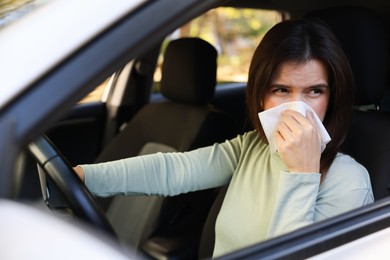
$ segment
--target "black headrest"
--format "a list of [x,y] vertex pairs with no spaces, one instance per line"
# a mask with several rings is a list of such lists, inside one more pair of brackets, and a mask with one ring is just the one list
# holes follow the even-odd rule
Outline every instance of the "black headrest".
[[388,41],[387,30],[382,22],[372,10],[361,7],[338,7],[314,11],[307,16],[312,17],[316,17],[322,19],[327,23],[338,39],[348,58],[355,77],[357,89],[357,105],[379,104],[386,87],[387,60],[388,56]]
[[216,49],[210,43],[198,38],[182,38],[171,41],[167,47],[162,68],[161,91],[164,96],[174,101],[195,104],[205,104],[211,99],[214,94],[216,83],[217,53]]

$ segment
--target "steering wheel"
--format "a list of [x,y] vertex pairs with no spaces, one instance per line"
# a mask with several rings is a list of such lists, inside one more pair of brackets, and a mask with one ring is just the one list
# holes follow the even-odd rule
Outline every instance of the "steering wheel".
[[48,207],[52,209],[56,207],[50,204],[51,197],[57,197],[56,192],[61,194],[66,203],[70,208],[75,216],[100,229],[115,237],[116,235],[114,230],[107,219],[101,207],[96,202],[85,186],[75,173],[72,167],[61,153],[49,139],[46,135],[42,135],[34,141],[28,146],[28,149],[37,162],[40,169],[40,177],[44,200]]

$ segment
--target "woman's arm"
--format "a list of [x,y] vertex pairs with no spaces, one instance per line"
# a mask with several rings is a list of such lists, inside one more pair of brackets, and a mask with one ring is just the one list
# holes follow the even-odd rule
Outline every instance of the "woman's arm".
[[368,204],[374,202],[374,199],[369,174],[365,168],[348,155],[338,154],[322,183],[320,187],[316,204],[316,208],[314,220],[316,222],[345,212]]
[[127,195],[132,194],[141,194],[170,196],[197,190],[206,189],[224,185],[229,181],[233,173],[237,163],[238,157],[237,149],[233,146],[234,141],[226,141],[225,143],[199,149],[190,152],[180,153],[161,153],[129,158],[121,160],[91,165],[81,165],[76,167],[75,170],[91,192],[96,195],[101,196],[109,196],[119,194]]
[[319,173],[299,173],[281,172],[280,175],[279,184],[277,192],[276,201],[269,228],[268,235],[269,238],[277,236],[297,229],[310,224],[314,222],[315,209],[316,205],[316,201],[319,189],[321,176]]
[[365,168],[348,156],[339,154],[336,158],[328,172],[322,183],[320,181],[320,174],[310,174],[282,172],[279,185],[276,203],[269,231],[269,237],[274,237],[313,223],[322,220],[326,219],[370,203],[374,202],[369,176]]

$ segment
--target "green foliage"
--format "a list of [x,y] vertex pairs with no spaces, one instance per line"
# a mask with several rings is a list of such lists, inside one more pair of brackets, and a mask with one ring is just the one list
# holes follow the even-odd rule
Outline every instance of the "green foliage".
[[14,10],[32,1],[28,0],[0,0],[0,16],[4,14]]
[[254,50],[265,34],[275,23],[279,22],[281,18],[279,13],[273,11],[249,9],[219,8],[210,11],[204,15],[190,22],[182,31],[182,36],[200,37],[210,42],[219,50],[218,81],[245,81],[251,57]]
[[[275,24],[281,20],[281,16],[278,12],[265,10],[251,9],[221,8],[217,8],[206,13],[180,28],[179,33],[181,37],[199,37],[209,42],[215,46],[219,53],[217,77],[218,82],[246,82],[250,62],[254,51],[266,32]],[[159,58],[158,67],[155,74],[155,82],[154,91],[159,92],[159,83],[161,76],[161,65],[163,61],[163,55],[161,54]],[[163,43],[162,48],[162,54],[171,38],[166,38]],[[177,32],[171,37],[178,38]]]

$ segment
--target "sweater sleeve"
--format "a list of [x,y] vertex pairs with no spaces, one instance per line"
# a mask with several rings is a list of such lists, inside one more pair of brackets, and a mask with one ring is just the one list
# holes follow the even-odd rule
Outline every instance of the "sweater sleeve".
[[268,233],[268,237],[274,237],[313,223],[315,212],[316,199],[319,188],[321,175],[318,173],[291,173],[282,171],[280,175],[279,184],[274,210]]
[[314,221],[320,221],[345,212],[368,204],[374,202],[374,199],[369,175],[366,169],[352,158],[346,155],[339,154],[336,158],[324,180],[321,184],[316,203],[316,211]]
[[210,188],[225,185],[230,179],[236,166],[238,158],[238,148],[233,140],[188,152],[182,153],[160,153],[129,158],[110,162],[88,165],[79,165],[83,168],[85,177],[85,184],[92,194],[103,197],[115,195],[134,195],[138,194],[153,195],[171,196],[192,191]]
[[320,174],[307,174],[282,172],[279,183],[278,193],[274,210],[272,222],[269,229],[269,237],[280,235],[299,228],[337,215],[373,202],[373,195],[369,177],[367,170],[350,157],[345,155],[338,155],[332,165],[323,181],[321,182]]

